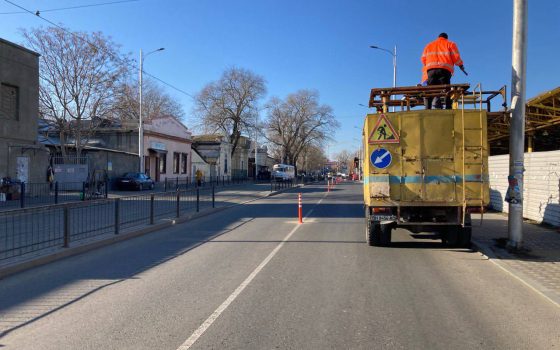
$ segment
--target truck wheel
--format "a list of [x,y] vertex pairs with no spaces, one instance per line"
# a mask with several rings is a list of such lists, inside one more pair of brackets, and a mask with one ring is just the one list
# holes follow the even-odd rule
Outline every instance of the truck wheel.
[[385,224],[387,225],[379,225],[380,227],[379,233],[380,241],[380,245],[383,246],[389,246],[391,243],[392,230],[392,226],[389,224]]
[[463,248],[471,248],[472,228],[472,224],[471,217],[470,213],[465,216],[465,220],[464,227],[461,228],[459,245]]
[[443,232],[444,237],[442,240],[447,246],[452,247],[459,247],[460,243],[460,235],[461,237],[462,230],[461,226],[451,226],[446,229],[444,233]]
[[366,241],[369,246],[381,246],[381,240],[382,232],[381,225],[377,222],[372,222],[368,206],[365,210],[366,226]]
[[366,225],[366,241],[369,246],[374,246],[374,237],[373,226],[370,220],[367,220]]
[[464,248],[470,249],[471,247],[472,227],[468,226],[464,226],[466,227],[461,228],[460,232],[459,247]]
[[373,225],[371,221],[369,209],[367,206],[365,209],[365,219],[366,237],[366,241],[369,246],[373,246],[374,244],[374,237],[373,239],[374,234],[374,230]]

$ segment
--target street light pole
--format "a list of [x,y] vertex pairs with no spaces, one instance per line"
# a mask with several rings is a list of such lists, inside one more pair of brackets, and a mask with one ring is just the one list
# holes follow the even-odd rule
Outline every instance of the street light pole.
[[[370,45],[370,48],[384,51],[392,55],[393,59],[393,88],[397,87],[396,86],[397,72],[397,47],[395,44],[393,51],[383,48],[374,45]],[[392,109],[393,113],[395,111],[395,107],[393,105]]]
[[138,135],[139,167],[139,172],[144,174],[145,170],[144,150],[143,129],[143,120],[142,107],[143,105],[142,100],[143,94],[142,96],[143,78],[143,62],[144,58],[153,53],[164,50],[164,48],[159,48],[159,49],[152,51],[145,55],[143,55],[142,49],[140,49],[139,66],[139,130]]
[[140,49],[139,68],[139,135],[138,144],[139,150],[138,148],[139,156],[139,172],[144,173],[145,169],[144,161],[143,142],[143,135],[142,100],[142,86],[143,56],[142,49]]
[[394,89],[396,87],[397,69],[397,47],[395,44],[393,54],[393,85]]

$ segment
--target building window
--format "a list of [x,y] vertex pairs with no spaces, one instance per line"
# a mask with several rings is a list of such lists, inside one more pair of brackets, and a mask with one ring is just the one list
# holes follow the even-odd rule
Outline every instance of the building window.
[[224,174],[227,174],[227,157],[224,161]]
[[180,153],[174,152],[173,155],[173,172],[174,174],[178,174],[179,173],[180,163]]
[[160,163],[159,161],[160,168],[159,170],[160,174],[166,174],[166,154],[161,154],[160,157]]
[[187,172],[187,158],[188,154],[184,153],[181,153],[181,174],[186,174]]
[[0,91],[0,117],[8,119],[17,120],[19,119],[19,91],[18,87],[6,84],[1,84]]

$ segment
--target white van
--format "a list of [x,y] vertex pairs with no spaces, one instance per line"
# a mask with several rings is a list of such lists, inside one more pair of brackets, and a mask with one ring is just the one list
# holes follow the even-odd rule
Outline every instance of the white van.
[[295,175],[295,167],[291,165],[281,164],[277,164],[273,165],[272,178],[277,181],[290,181],[294,179]]

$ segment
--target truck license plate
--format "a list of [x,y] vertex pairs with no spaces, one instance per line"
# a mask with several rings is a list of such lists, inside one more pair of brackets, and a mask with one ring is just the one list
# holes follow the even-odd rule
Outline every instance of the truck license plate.
[[394,215],[381,215],[375,214],[373,215],[372,216],[372,220],[375,221],[394,221],[396,220],[396,216]]

